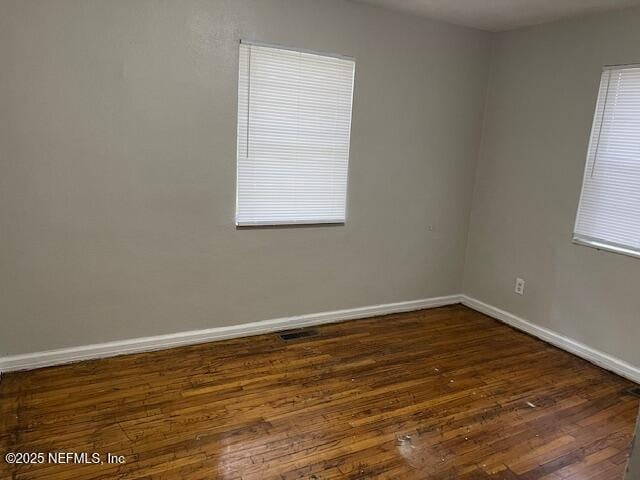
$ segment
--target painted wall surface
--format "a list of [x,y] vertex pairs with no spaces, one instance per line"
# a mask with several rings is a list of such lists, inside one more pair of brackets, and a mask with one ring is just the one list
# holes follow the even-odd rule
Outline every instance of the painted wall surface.
[[[587,147],[602,67],[608,64],[640,63],[640,8],[595,16],[591,16],[500,34],[494,44],[483,135],[475,188],[465,271],[464,293],[636,365],[640,365],[640,294],[640,260],[572,244],[572,234],[581,186]],[[513,294],[516,276],[526,279],[525,296]]]
[[[0,356],[248,322],[278,317],[460,293],[477,148],[481,130],[490,41],[488,34],[338,0],[102,0],[0,0]],[[238,42],[242,38],[354,56],[357,60],[353,116],[348,215],[346,226],[236,230],[234,222]]]

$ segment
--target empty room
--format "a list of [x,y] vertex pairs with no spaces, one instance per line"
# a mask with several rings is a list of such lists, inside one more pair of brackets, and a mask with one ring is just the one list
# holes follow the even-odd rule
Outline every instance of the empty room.
[[396,479],[439,480],[640,480],[640,277],[640,0],[0,0],[0,480],[263,480]]

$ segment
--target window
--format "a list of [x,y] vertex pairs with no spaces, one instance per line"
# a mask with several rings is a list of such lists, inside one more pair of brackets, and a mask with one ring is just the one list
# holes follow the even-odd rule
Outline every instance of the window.
[[238,112],[236,225],[257,225],[344,223],[346,215],[346,200],[353,84],[355,63],[353,59],[317,54],[242,42],[240,46]]
[[603,71],[588,151],[582,191],[574,232],[574,240],[578,243],[640,257],[640,65],[635,66],[608,67]]

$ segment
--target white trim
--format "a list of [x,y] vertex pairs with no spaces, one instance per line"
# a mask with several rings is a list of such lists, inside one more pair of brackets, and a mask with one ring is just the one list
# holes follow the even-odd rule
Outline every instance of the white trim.
[[240,39],[240,43],[243,44],[253,46],[270,48],[290,51],[309,54],[319,56],[329,57],[353,61],[355,61],[355,57],[347,55],[327,52],[309,49],[298,48],[265,42],[245,39]]
[[640,68],[640,64],[638,63],[633,63],[631,64],[627,64],[607,65],[603,66],[603,71],[611,70],[615,70],[631,68]]
[[640,251],[627,247],[619,246],[613,243],[595,239],[582,235],[574,234],[573,243],[580,245],[597,249],[599,251],[607,251],[613,253],[624,255],[636,258],[640,258]]
[[254,322],[237,325],[148,337],[53,350],[24,354],[0,357],[0,372],[25,370],[86,360],[109,357],[126,354],[150,351],[240,337],[263,334],[290,329],[337,322],[361,318],[439,307],[459,303],[461,299],[460,294],[424,299],[347,309]]
[[575,340],[543,327],[534,324],[520,317],[466,295],[461,295],[461,303],[466,306],[496,319],[573,354],[582,358],[594,364],[640,384],[640,368],[608,354],[595,349]]
[[272,226],[293,226],[334,225],[341,226],[345,225],[345,219],[330,219],[328,220],[295,220],[273,221],[244,221],[238,222],[236,219],[236,227],[249,227]]

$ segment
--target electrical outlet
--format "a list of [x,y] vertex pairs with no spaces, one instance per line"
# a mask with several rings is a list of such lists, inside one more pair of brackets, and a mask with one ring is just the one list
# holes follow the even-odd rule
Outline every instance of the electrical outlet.
[[519,295],[524,295],[525,284],[525,280],[521,278],[516,278],[515,285],[515,293]]

